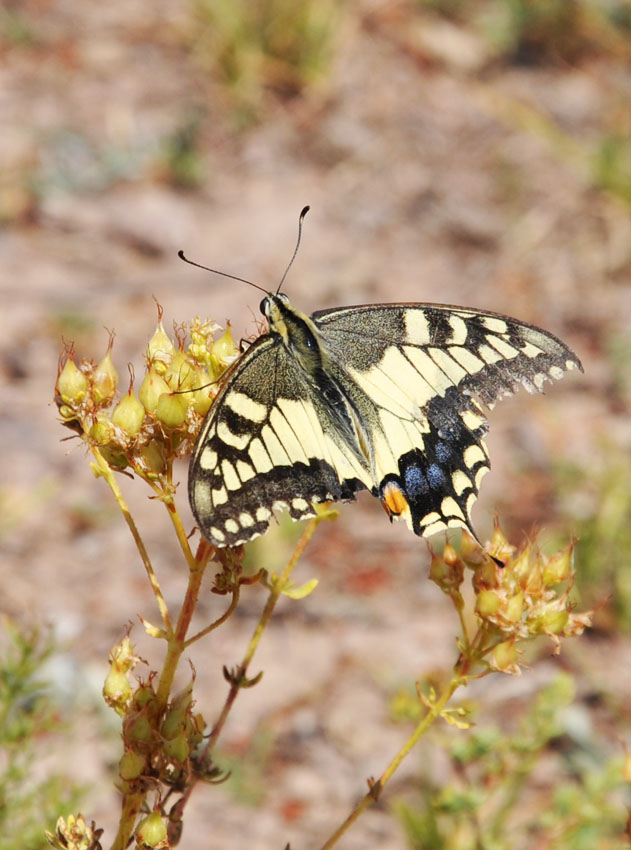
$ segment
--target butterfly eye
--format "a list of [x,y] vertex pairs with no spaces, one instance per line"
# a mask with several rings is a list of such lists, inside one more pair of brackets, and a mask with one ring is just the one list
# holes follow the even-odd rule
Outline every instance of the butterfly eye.
[[267,308],[268,298],[267,296],[261,300],[259,307],[261,313],[265,316],[267,316]]

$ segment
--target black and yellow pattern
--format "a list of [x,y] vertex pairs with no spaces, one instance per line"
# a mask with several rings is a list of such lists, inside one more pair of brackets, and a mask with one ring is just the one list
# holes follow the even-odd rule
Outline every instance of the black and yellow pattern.
[[489,461],[483,437],[488,425],[480,403],[490,406],[522,385],[531,392],[541,390],[546,379],[560,378],[565,370],[583,368],[574,353],[552,334],[504,316],[460,307],[424,304],[370,305],[319,311],[309,317],[293,308],[284,294],[269,294],[260,305],[270,327],[232,367],[200,433],[190,465],[189,492],[193,512],[204,535],[216,546],[233,546],[265,533],[275,512],[285,508],[296,521],[314,515],[313,503],[353,500],[358,490],[367,489],[381,500],[390,517],[403,518],[416,535],[428,536],[452,526],[470,528],[470,512]]

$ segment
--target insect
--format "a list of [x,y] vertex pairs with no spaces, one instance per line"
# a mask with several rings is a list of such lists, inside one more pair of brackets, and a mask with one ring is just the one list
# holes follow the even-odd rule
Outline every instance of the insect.
[[547,380],[561,378],[565,370],[583,369],[577,356],[555,336],[536,327],[496,313],[439,304],[378,304],[321,310],[308,316],[293,307],[285,293],[267,293],[259,306],[269,326],[230,368],[199,434],[189,467],[189,495],[193,513],[204,536],[217,547],[236,546],[264,533],[277,511],[287,510],[294,521],[314,516],[316,503],[354,500],[356,492],[365,489],[380,499],[390,519],[403,519],[415,534],[426,537],[455,526],[472,530],[470,515],[482,478],[490,466],[484,438],[488,425],[484,409],[523,385],[529,392],[540,391]]

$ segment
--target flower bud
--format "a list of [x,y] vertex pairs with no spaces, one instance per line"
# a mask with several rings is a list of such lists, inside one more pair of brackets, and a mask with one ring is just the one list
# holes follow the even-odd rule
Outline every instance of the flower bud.
[[187,355],[182,351],[177,351],[173,356],[171,362],[165,372],[163,377],[171,390],[186,390],[193,389],[197,384],[196,370]]
[[572,558],[574,543],[571,543],[567,548],[548,559],[543,568],[543,583],[548,587],[552,587],[570,579],[572,575]]
[[124,431],[128,436],[133,437],[137,436],[141,429],[145,414],[145,409],[136,396],[131,388],[120,400],[114,409],[111,418],[113,423]]
[[199,416],[205,416],[209,409],[216,394],[216,389],[208,373],[205,369],[198,368],[196,375],[196,381],[195,385],[202,388],[191,393],[192,405],[193,409]]
[[132,689],[126,674],[115,666],[112,666],[106,677],[103,689],[103,696],[107,704],[115,710],[121,716],[125,715],[131,697]]
[[516,665],[519,658],[520,653],[512,640],[498,644],[493,651],[493,666],[501,672],[506,672],[519,673],[519,669]]
[[132,750],[143,749],[143,745],[149,744],[153,738],[154,732],[151,725],[146,710],[128,714],[123,721],[123,739],[127,746]]
[[110,651],[110,663],[115,664],[121,669],[126,672],[131,670],[137,665],[139,658],[135,655],[132,642],[129,636],[127,635],[120,640],[118,644],[114,645]]
[[190,710],[193,702],[192,691],[192,681],[187,686],[175,695],[168,708],[161,726],[161,733],[165,739],[172,739],[184,728],[187,714]]
[[508,599],[503,613],[506,619],[515,623],[521,619],[524,608],[524,595],[521,591],[516,593]]
[[118,384],[118,373],[114,366],[111,356],[111,345],[104,357],[97,366],[93,374],[93,396],[96,403],[101,404],[112,399],[116,391]]
[[491,539],[487,545],[486,548],[489,553],[504,563],[514,554],[516,550],[509,542],[500,528],[496,521]]
[[502,600],[494,590],[482,589],[477,595],[475,608],[477,613],[483,618],[491,617],[498,613],[502,604]]
[[190,752],[190,747],[187,738],[186,731],[182,730],[175,738],[165,741],[162,746],[162,750],[168,759],[175,762],[184,763],[188,759]]
[[147,412],[155,414],[159,399],[162,394],[171,392],[169,387],[162,377],[158,374],[152,366],[147,373],[139,389],[138,394],[139,399]]
[[88,381],[85,375],[76,365],[71,355],[69,355],[63,368],[58,376],[56,389],[57,393],[66,404],[78,403],[85,397],[88,387]]
[[136,464],[139,471],[149,477],[154,477],[163,473],[166,468],[165,460],[158,444],[153,440],[146,445],[142,446],[138,454]]
[[181,394],[174,394],[170,392],[160,394],[155,411],[156,418],[169,428],[177,428],[185,422],[187,417],[188,402],[185,396]]
[[536,630],[551,635],[555,635],[562,634],[569,620],[569,613],[565,610],[556,610],[553,607],[538,617],[535,626]]
[[146,355],[148,368],[154,370],[156,374],[164,375],[171,360],[175,352],[175,348],[171,340],[165,332],[161,321],[159,321],[155,331],[147,346]]
[[123,755],[119,761],[119,776],[125,781],[132,781],[142,775],[146,767],[146,756],[128,749]]
[[239,355],[239,351],[234,341],[231,331],[231,325],[228,320],[224,333],[220,338],[213,342],[212,352],[218,360],[224,367],[229,364]]
[[141,709],[148,705],[152,704],[155,701],[156,697],[155,691],[150,681],[141,681],[133,695],[133,701],[136,708]]
[[116,436],[116,432],[114,427],[108,416],[104,413],[100,413],[96,417],[95,421],[90,428],[88,434],[91,441],[98,446],[107,446]]
[[69,814],[67,818],[58,817],[54,834],[46,830],[45,835],[49,843],[57,850],[95,850],[101,850],[101,844],[99,840],[105,830],[100,828],[96,830],[94,821],[88,826],[82,814],[77,815]]
[[167,828],[163,818],[159,812],[154,811],[143,819],[136,829],[135,836],[138,846],[144,850],[151,850],[160,846],[166,846],[167,836]]

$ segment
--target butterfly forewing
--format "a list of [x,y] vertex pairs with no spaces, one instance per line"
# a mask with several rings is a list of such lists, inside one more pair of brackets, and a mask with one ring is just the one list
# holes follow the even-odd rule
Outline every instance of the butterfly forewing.
[[205,536],[218,546],[235,546],[265,532],[274,513],[285,508],[295,520],[315,515],[313,503],[353,499],[354,492],[371,485],[370,474],[359,449],[340,436],[338,418],[331,411],[277,337],[267,336],[258,339],[234,367],[212,407],[198,439],[189,470],[189,495],[194,514]]

